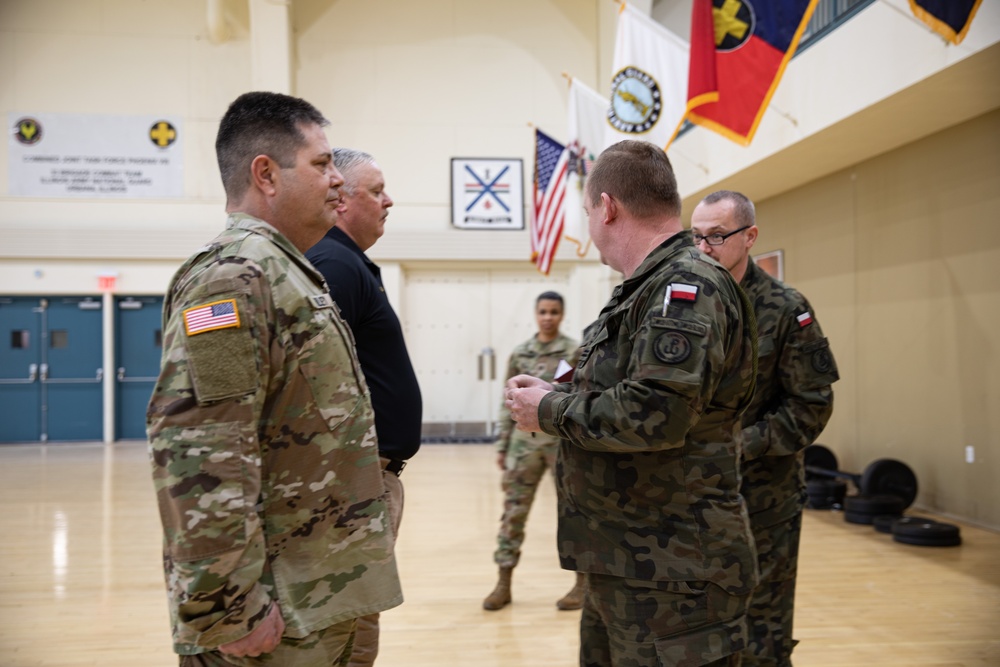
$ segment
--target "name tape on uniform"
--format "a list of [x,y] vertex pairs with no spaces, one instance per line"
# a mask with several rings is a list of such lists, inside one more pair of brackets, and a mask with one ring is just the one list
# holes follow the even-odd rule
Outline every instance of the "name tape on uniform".
[[333,301],[329,294],[323,294],[321,295],[313,295],[309,297],[312,304],[315,309],[326,309],[333,308]]

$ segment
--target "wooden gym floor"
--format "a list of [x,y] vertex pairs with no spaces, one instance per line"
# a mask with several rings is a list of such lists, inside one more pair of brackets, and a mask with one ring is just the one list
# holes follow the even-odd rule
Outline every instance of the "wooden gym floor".
[[[177,665],[171,649],[160,563],[160,530],[143,443],[0,446],[0,664],[9,667],[59,666],[146,667]],[[530,519],[523,557],[514,577],[514,605],[497,612],[482,611],[481,601],[496,581],[492,555],[500,507],[499,477],[490,445],[425,445],[403,474],[407,497],[398,551],[406,603],[383,615],[381,667],[569,667],[576,664],[578,612],[559,612],[553,604],[571,585],[572,575],[559,569],[554,547],[554,488],[547,482],[540,491]],[[901,545],[870,527],[845,523],[838,512],[806,511],[798,582],[795,663],[797,667],[855,667],[861,665],[976,667],[1000,665],[1000,534],[960,523],[964,545],[948,549]]]

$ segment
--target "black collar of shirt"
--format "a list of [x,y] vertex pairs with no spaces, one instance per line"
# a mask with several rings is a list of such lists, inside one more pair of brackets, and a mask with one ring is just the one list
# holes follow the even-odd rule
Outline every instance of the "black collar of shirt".
[[380,269],[360,248],[349,235],[340,228],[335,226],[328,231],[326,236],[344,246],[360,257],[372,274],[380,277]]

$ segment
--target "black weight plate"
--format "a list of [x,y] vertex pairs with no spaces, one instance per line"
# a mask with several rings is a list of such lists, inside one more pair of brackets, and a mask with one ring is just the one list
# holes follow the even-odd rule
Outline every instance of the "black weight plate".
[[819,478],[806,481],[807,493],[809,500],[809,507],[816,509],[829,509],[832,505],[842,503],[847,490],[847,483],[841,480]]
[[882,533],[892,533],[892,527],[895,521],[899,520],[899,516],[888,514],[890,515],[878,515],[874,517],[872,524],[875,530]]
[[904,501],[904,509],[912,504],[917,496],[918,486],[915,474],[905,463],[892,459],[879,459],[868,465],[861,475],[860,489],[863,494],[870,495],[878,495],[885,494],[897,496]]
[[894,528],[896,525],[903,527],[920,523],[940,523],[935,520],[924,517],[906,516],[901,517],[897,517],[896,521],[893,526]]
[[902,514],[904,508],[902,499],[891,495],[868,495],[863,494],[847,497],[844,502],[845,511],[869,513],[873,515],[894,514],[898,516]]
[[930,521],[923,521],[908,524],[894,525],[893,530],[893,537],[894,541],[906,544],[921,546],[957,546],[961,544],[960,530],[956,525]]
[[900,521],[893,525],[893,534],[897,535],[927,539],[941,539],[959,537],[960,529],[955,525],[915,517],[911,517],[912,521],[904,522]]
[[844,518],[846,522],[858,524],[869,525],[873,524],[874,518],[879,515],[866,512],[852,511],[844,511]]
[[812,467],[833,471],[837,470],[838,462],[835,454],[828,448],[820,444],[814,444],[806,447],[803,454],[803,462],[806,469],[806,479],[812,479],[818,476],[814,473],[811,473],[807,468]]
[[813,498],[815,497],[810,497],[806,504],[807,509],[826,510],[834,509],[834,503],[829,500],[825,497]]

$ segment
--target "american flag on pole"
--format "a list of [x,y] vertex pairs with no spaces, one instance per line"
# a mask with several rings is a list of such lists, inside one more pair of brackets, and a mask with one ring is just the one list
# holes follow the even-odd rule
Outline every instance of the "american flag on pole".
[[183,312],[183,316],[187,335],[189,336],[208,331],[232,327],[240,327],[238,308],[234,299],[227,300],[219,301],[188,309]]
[[548,275],[559,242],[562,236],[565,218],[565,202],[569,152],[565,147],[536,128],[536,143],[533,214],[531,224],[531,241],[532,259],[541,273]]

